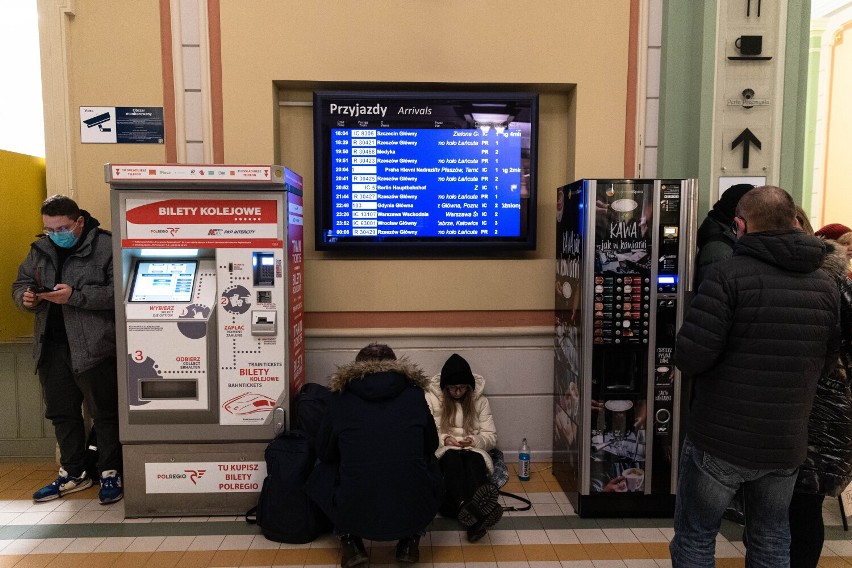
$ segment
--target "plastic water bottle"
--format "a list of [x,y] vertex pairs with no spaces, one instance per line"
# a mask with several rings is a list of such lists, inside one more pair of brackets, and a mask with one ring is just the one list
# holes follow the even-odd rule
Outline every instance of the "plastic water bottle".
[[521,447],[518,453],[518,457],[519,461],[518,466],[518,476],[521,481],[528,481],[530,478],[531,469],[530,452],[527,440],[525,437],[522,442]]

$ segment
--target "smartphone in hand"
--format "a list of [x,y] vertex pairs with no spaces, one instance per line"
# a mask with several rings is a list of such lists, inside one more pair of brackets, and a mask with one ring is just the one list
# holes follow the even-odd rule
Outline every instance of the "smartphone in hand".
[[30,286],[28,290],[36,294],[47,293],[55,291],[53,288],[42,286],[34,285],[36,286]]

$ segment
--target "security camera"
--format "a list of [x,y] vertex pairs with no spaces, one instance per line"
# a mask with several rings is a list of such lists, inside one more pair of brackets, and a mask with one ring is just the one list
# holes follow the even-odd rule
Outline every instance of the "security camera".
[[84,124],[86,124],[88,128],[93,128],[91,127],[97,126],[101,132],[111,132],[111,128],[105,128],[101,125],[107,122],[111,119],[109,111],[107,112],[96,116],[89,119],[84,120]]
[[751,102],[755,95],[755,91],[751,88],[747,88],[742,91],[742,98],[743,96],[742,104],[743,108],[748,109],[752,108],[754,106]]

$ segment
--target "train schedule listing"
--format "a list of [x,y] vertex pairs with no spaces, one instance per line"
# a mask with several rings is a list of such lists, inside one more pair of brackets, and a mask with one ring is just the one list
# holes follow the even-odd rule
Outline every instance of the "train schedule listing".
[[522,132],[514,129],[462,129],[338,128],[331,131],[333,153],[333,237],[391,237],[518,236],[521,230],[518,212],[521,206],[521,160]]

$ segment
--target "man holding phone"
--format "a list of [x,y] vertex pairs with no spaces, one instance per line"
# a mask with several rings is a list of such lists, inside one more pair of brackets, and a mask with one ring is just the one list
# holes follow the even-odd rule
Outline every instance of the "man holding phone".
[[56,195],[44,200],[41,209],[45,232],[31,245],[29,253],[19,268],[12,290],[14,300],[22,308],[35,314],[33,355],[46,407],[46,417],[52,422],[59,447],[61,465],[58,478],[32,495],[35,502],[50,501],[91,486],[93,482],[85,470],[86,437],[82,409],[84,401],[93,419],[93,427],[97,440],[100,483],[99,499],[102,505],[114,502],[124,497],[120,474],[122,464],[118,428],[115,323],[111,232],[99,228],[99,222],[68,197]]

